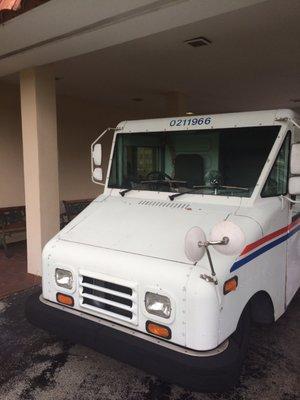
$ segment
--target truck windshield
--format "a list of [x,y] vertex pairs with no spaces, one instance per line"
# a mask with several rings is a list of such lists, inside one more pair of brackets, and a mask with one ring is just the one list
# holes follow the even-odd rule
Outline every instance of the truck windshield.
[[279,126],[236,128],[225,129],[170,132],[125,133],[117,135],[108,186],[112,188],[135,190],[160,191],[178,193],[190,192],[209,195],[250,197],[280,129]]

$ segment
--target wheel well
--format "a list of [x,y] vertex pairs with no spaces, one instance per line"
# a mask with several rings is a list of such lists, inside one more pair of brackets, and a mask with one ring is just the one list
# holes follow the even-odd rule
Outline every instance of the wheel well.
[[254,322],[262,324],[269,324],[274,322],[274,306],[272,300],[270,296],[267,292],[263,291],[259,291],[251,298],[248,304],[250,305],[251,318]]

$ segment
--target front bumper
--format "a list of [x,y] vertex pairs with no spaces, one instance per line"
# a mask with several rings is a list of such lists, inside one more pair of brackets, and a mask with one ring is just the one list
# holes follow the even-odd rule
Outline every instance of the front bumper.
[[99,318],[97,322],[52,306],[40,301],[40,292],[31,295],[26,304],[26,318],[33,324],[63,338],[92,348],[104,354],[143,370],[170,382],[176,383],[190,389],[204,391],[218,391],[227,389],[233,386],[238,378],[240,368],[238,347],[231,340],[225,351],[220,352],[216,351],[213,356],[210,351],[205,357],[205,352],[197,352],[200,356],[188,354],[182,347],[182,351],[175,351],[171,349],[102,324]]

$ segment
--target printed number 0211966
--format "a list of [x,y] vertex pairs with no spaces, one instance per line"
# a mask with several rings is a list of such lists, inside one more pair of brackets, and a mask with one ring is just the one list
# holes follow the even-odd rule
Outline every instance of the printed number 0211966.
[[170,126],[179,126],[177,127],[184,126],[188,126],[205,125],[209,125],[211,122],[211,117],[203,117],[199,118],[194,118],[178,119],[174,119],[170,121]]

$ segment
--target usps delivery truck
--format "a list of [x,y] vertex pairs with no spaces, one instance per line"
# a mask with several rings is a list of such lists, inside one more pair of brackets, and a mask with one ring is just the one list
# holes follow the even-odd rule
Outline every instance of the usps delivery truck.
[[[32,323],[73,341],[78,342],[172,382],[197,390],[218,391],[232,387],[238,380],[249,339],[250,323],[272,323],[283,315],[300,285],[300,204],[300,137],[300,130],[295,115],[289,110],[266,111],[194,116],[121,122],[116,128],[106,130],[92,145],[92,180],[104,186],[104,192],[53,238],[43,249],[42,293],[32,296],[27,305],[27,316]],[[110,132],[114,132],[108,167],[104,168],[102,153],[102,139]]]

